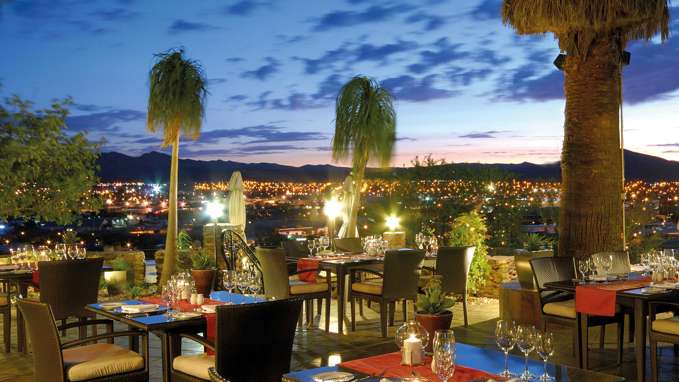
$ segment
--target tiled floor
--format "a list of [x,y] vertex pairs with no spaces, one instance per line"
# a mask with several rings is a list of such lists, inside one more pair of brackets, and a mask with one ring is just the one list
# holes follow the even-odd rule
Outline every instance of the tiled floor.
[[[393,341],[393,336],[399,324],[400,311],[396,315],[397,323],[389,329],[389,338],[380,338],[378,314],[369,308],[364,310],[365,316],[359,319],[356,332],[346,333],[349,325],[345,325],[345,335],[339,337],[336,333],[337,327],[335,309],[333,304],[331,326],[331,333],[327,334],[317,327],[324,325],[317,314],[314,328],[298,330],[295,342],[291,368],[296,370],[322,366],[342,360],[348,360],[396,350],[396,346]],[[454,308],[454,329],[458,341],[469,344],[486,347],[494,347],[494,328],[498,313],[498,303],[492,300],[473,302],[469,308],[469,327],[462,326],[462,317],[461,304]],[[635,369],[634,356],[632,344],[626,344],[623,366],[619,367],[615,365],[615,331],[612,326],[607,332],[606,348],[602,351],[597,349],[598,334],[594,328],[591,333],[590,358],[591,367],[603,372],[625,376],[630,381],[634,381]],[[32,360],[30,355],[22,355],[15,352],[17,339],[13,338],[13,353],[0,353],[0,381],[32,381]],[[675,356],[671,348],[667,346],[661,350],[662,358],[661,381],[679,381],[679,357]],[[558,363],[573,364],[571,333],[568,329],[557,330],[555,330],[559,342],[555,359]],[[161,381],[159,340],[151,334],[151,381]],[[199,348],[187,343],[185,347],[186,351],[199,351]],[[68,336],[72,338],[76,334],[73,329]]]

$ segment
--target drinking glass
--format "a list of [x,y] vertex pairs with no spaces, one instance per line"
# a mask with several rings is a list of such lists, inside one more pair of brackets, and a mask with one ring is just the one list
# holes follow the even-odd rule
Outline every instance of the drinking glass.
[[583,281],[587,281],[587,274],[589,270],[589,262],[585,259],[578,261],[578,270],[582,275],[582,277]]
[[535,327],[531,325],[527,326],[519,325],[516,330],[516,344],[519,350],[524,354],[525,360],[524,366],[524,370],[520,377],[522,381],[530,381],[534,377],[528,369],[528,355],[535,350],[536,338],[537,333]]
[[233,290],[235,286],[234,276],[234,272],[230,270],[224,270],[223,272],[223,276],[222,280],[223,288],[229,292],[229,293],[233,293]]
[[322,250],[323,251],[324,251],[329,247],[330,243],[330,239],[328,236],[324,236],[320,238],[320,243]]
[[237,285],[239,290],[241,294],[246,295],[247,295],[249,279],[248,281],[248,273],[244,271],[240,271],[237,277]]
[[605,276],[608,277],[609,273],[612,268],[612,265],[613,259],[612,255],[602,255],[600,259],[602,268]]
[[516,344],[515,330],[515,326],[512,321],[500,320],[496,324],[496,328],[495,332],[497,345],[504,352],[504,369],[499,375],[505,378],[510,378],[514,375],[510,371],[508,365],[508,358],[509,352],[513,349]]
[[453,377],[455,370],[456,347],[454,334],[452,330],[436,330],[433,342],[433,353],[434,373],[444,382],[446,382]]
[[314,239],[309,239],[311,240],[307,240],[307,244],[310,255],[312,258],[314,255],[314,250],[316,247],[316,240]]
[[554,351],[554,338],[552,333],[545,332],[537,335],[536,342],[536,351],[537,353],[543,361],[543,368],[544,372],[538,379],[543,382],[548,382],[554,379],[548,374],[547,369],[547,363],[549,358],[553,355]]
[[249,290],[253,296],[257,294],[257,293],[260,289],[261,284],[261,280],[260,275],[256,272],[254,272],[250,274],[250,276],[248,286]]

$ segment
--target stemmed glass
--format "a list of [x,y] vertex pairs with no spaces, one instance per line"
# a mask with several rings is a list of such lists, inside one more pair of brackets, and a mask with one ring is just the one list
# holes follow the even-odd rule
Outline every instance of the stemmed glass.
[[455,370],[456,350],[456,346],[454,334],[452,330],[436,330],[433,343],[434,373],[444,382],[446,382],[453,377]]
[[237,286],[241,294],[246,295],[248,290],[249,278],[247,272],[243,271],[238,273],[236,280]]
[[609,273],[612,268],[612,262],[613,260],[612,255],[604,255],[600,257],[600,264],[605,276],[608,277]]
[[322,251],[324,251],[329,247],[330,243],[330,238],[327,236],[322,236],[319,240]]
[[496,322],[496,328],[495,332],[497,345],[504,352],[504,369],[499,375],[506,378],[510,378],[513,376],[508,367],[508,358],[509,352],[513,349],[516,344],[515,330],[515,326],[512,321],[500,320]]
[[307,240],[307,246],[310,253],[311,258],[312,257],[314,256],[314,252],[317,243],[315,239],[309,239],[311,240]]
[[248,288],[252,295],[255,296],[260,289],[261,284],[261,280],[259,274],[256,272],[252,272],[250,275],[248,284]]
[[537,332],[534,326],[525,326],[519,325],[516,330],[516,344],[518,348],[524,355],[525,359],[524,370],[520,377],[522,381],[530,381],[534,377],[528,369],[528,355],[535,350]]
[[552,333],[545,332],[541,334],[537,334],[536,343],[536,351],[537,353],[543,361],[543,366],[544,372],[538,379],[543,382],[548,382],[554,379],[548,374],[547,369],[547,362],[549,358],[553,355],[554,351],[554,338]]
[[578,261],[578,270],[582,275],[582,279],[583,281],[587,281],[587,273],[588,273],[590,269],[590,265],[588,259],[582,259]]

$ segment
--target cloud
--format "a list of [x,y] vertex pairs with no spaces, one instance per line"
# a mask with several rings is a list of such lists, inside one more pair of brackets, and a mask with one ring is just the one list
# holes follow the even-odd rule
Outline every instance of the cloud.
[[563,99],[563,74],[555,68],[542,75],[541,71],[546,66],[532,63],[528,63],[519,67],[515,70],[504,76],[499,80],[499,84],[495,91],[496,98],[504,100],[508,100],[521,102],[530,100],[539,101],[545,101]]
[[253,146],[242,146],[235,148],[217,148],[213,149],[209,148],[196,150],[186,149],[182,152],[182,156],[195,157],[233,156],[238,155],[244,156],[251,155],[276,154],[286,153],[292,151],[324,151],[328,149],[327,147],[314,147],[291,145],[255,145]]
[[259,68],[241,73],[241,78],[254,78],[260,80],[266,80],[278,71],[280,67],[280,62],[272,57],[266,57],[267,64],[260,66]]
[[140,111],[128,109],[115,109],[107,111],[75,116],[71,116],[66,119],[66,124],[70,131],[90,131],[109,132],[118,130],[119,126],[116,124],[139,121],[143,121],[146,117],[146,113]]
[[236,94],[238,95],[233,95],[226,98],[225,102],[241,102],[247,99],[248,98],[246,95],[242,94]]
[[462,44],[451,44],[446,37],[438,39],[433,45],[432,49],[428,49],[420,52],[420,59],[417,63],[409,65],[408,68],[411,73],[420,74],[430,71],[439,65],[446,64],[452,61],[464,58],[469,56],[468,52],[462,50]]
[[502,0],[484,0],[469,13],[474,18],[478,20],[482,20],[499,19],[500,17],[502,5]]
[[502,131],[490,130],[489,131],[479,132],[470,133],[461,135],[459,135],[460,138],[481,139],[496,138],[497,133],[498,134],[503,133]]
[[[343,77],[337,74],[331,74],[320,82],[316,93],[309,94],[298,92],[293,92],[285,97],[271,97],[271,91],[262,92],[256,99],[246,102],[246,104],[256,110],[269,109],[290,111],[320,108],[329,106],[335,99],[340,89],[343,85]],[[241,102],[241,99],[229,100],[230,101]]]
[[110,110],[111,108],[112,107],[105,106],[101,106],[93,104],[86,104],[74,103],[72,106],[74,109],[85,112],[93,112],[97,111]]
[[262,1],[244,0],[240,0],[231,5],[226,7],[223,11],[227,14],[239,16],[246,16],[252,14],[256,9],[270,4],[270,3]]
[[122,8],[112,8],[110,9],[103,9],[92,12],[91,11],[91,15],[108,22],[130,20],[140,15],[136,12],[135,12]]
[[458,92],[451,90],[436,87],[434,83],[437,77],[436,75],[430,75],[420,79],[407,75],[400,76],[386,79],[381,84],[390,91],[394,97],[396,101],[403,100],[403,101],[420,102],[449,98],[458,94]]
[[335,11],[327,13],[317,20],[312,30],[319,32],[337,28],[348,27],[363,24],[379,22],[388,20],[400,14],[411,11],[414,7],[404,4],[396,4],[387,6],[377,5],[373,5],[362,11]]
[[227,82],[227,79],[225,78],[209,78],[207,81],[209,86],[210,85],[217,85],[222,84]]
[[292,142],[322,140],[328,138],[323,134],[318,132],[302,131],[285,131],[282,127],[270,124],[262,124],[234,129],[219,129],[207,131],[201,133],[200,142],[205,143],[209,143],[224,138],[228,138],[232,139],[243,138],[247,140],[244,144],[272,143],[275,142]]
[[196,32],[213,30],[217,28],[209,24],[204,23],[200,22],[195,22],[187,21],[183,19],[177,19],[172,23],[168,29],[168,33],[173,34],[177,34],[187,32]]
[[243,62],[244,60],[244,58],[238,57],[230,57],[225,59],[226,62],[234,63]]
[[679,147],[679,143],[665,143],[663,144],[652,144],[648,146],[659,147]]
[[409,16],[405,19],[406,23],[413,24],[419,23],[423,23],[423,30],[428,32],[436,30],[440,28],[446,24],[446,18],[442,16],[429,14],[424,12],[418,12]]

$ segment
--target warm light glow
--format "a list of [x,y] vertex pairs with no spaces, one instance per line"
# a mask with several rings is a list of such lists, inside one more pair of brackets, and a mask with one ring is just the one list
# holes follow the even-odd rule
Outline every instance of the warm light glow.
[[214,201],[208,202],[206,203],[205,207],[205,211],[207,215],[211,217],[211,219],[216,220],[220,218],[223,214],[224,206],[223,204],[215,200]]
[[330,219],[335,219],[340,216],[342,211],[343,207],[342,203],[337,200],[337,199],[333,197],[324,204],[323,210],[324,214]]
[[342,358],[340,354],[330,354],[328,358],[328,365],[329,367],[333,367],[342,362]]
[[400,225],[400,217],[397,216],[393,214],[386,217],[386,222],[385,220],[386,225],[390,231],[395,231]]

